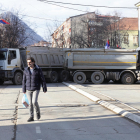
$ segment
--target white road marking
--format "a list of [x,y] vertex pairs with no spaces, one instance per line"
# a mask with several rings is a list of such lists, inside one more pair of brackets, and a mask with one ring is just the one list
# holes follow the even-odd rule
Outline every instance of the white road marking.
[[41,133],[40,127],[38,125],[36,128],[36,133]]

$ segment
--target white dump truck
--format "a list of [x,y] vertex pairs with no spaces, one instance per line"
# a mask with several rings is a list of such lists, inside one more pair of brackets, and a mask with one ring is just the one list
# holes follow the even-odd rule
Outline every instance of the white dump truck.
[[7,80],[12,80],[14,84],[18,84],[17,85],[22,83],[22,79],[23,67],[26,67],[27,65],[28,64],[22,62],[26,59],[26,54],[25,50],[21,49],[9,48],[3,48],[5,49],[0,49],[0,84],[1,84],[5,83],[3,82]]
[[111,49],[107,50],[103,49],[62,49],[56,48],[36,47],[29,47],[26,49],[6,48],[0,49],[0,85],[6,80],[12,80],[14,84],[22,84],[22,79],[23,69],[27,66],[26,59],[28,56],[32,56],[35,60],[37,65],[41,68],[46,79],[48,81],[52,82],[65,81],[69,80],[69,75],[73,78],[74,82],[81,84],[86,82],[88,80],[95,84],[100,84],[112,80],[115,82],[120,82],[124,84],[132,84],[139,80],[140,80],[140,60],[139,51],[135,50],[119,49]]
[[12,80],[13,83],[17,85],[23,84],[22,83],[23,71],[25,67],[27,67],[26,57],[30,56],[34,57],[36,63],[42,70],[45,77],[49,82],[66,81],[68,80],[69,74],[68,70],[64,70],[63,64],[64,60],[64,52],[62,49],[56,48],[37,47],[28,47],[27,49],[9,48],[0,49],[0,84],[2,84],[7,80]]

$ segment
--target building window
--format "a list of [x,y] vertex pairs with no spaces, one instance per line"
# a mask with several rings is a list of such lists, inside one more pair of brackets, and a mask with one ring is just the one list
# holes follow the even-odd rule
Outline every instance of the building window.
[[11,60],[16,59],[16,51],[14,50],[9,50],[8,57],[8,64],[11,64]]
[[64,24],[61,28],[61,30],[65,31],[64,30]]
[[133,37],[133,45],[136,46],[138,45],[138,36],[136,35],[134,36]]
[[124,44],[129,44],[129,35],[124,35]]

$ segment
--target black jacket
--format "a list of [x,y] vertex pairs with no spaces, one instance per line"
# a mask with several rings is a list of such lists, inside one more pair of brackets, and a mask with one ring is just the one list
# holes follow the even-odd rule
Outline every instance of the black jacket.
[[26,90],[32,91],[36,90],[40,90],[40,87],[42,84],[43,92],[46,92],[47,90],[45,79],[41,69],[36,65],[35,66],[34,70],[33,68],[33,72],[31,75],[30,69],[29,67],[25,68],[23,75],[22,88],[22,89],[25,94]]

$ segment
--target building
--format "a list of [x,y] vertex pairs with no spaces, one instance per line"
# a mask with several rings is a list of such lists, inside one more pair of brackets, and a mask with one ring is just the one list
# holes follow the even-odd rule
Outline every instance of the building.
[[67,48],[83,48],[85,44],[88,44],[88,23],[87,19],[91,18],[95,18],[95,13],[93,12],[89,13],[75,16],[69,18],[61,25],[56,29],[52,35],[52,47]]
[[52,35],[52,47],[67,48],[103,48],[106,44],[106,42],[109,38],[111,48],[117,48],[118,44],[121,48],[133,49],[131,48],[137,48],[138,46],[138,19],[136,18],[124,18],[120,19],[120,18],[116,16],[98,15],[94,13],[96,12],[92,12],[88,13],[75,16],[69,18],[62,24],[56,29]]
[[[109,25],[110,30],[111,29],[109,37],[110,43],[112,47],[115,41],[115,45],[119,44],[118,45],[122,48],[131,49],[136,49],[138,46],[138,18],[124,18],[120,19],[118,22],[112,23],[114,24]],[[115,38],[117,39],[114,39]]]
[[[109,16],[99,15],[95,14],[95,12],[91,12],[89,13],[83,14],[75,16],[69,18],[61,25],[56,29],[52,35],[52,47],[67,48],[92,48],[90,47],[96,48],[103,47],[105,44],[107,39],[104,31],[105,29],[108,25],[109,24],[115,21],[118,21],[118,17],[113,16]],[[103,34],[104,32],[104,36]]]
[[50,43],[46,41],[42,41],[44,40],[40,41],[39,42],[32,45],[30,46],[40,46],[43,47],[41,46],[47,47],[51,47],[51,43]]

